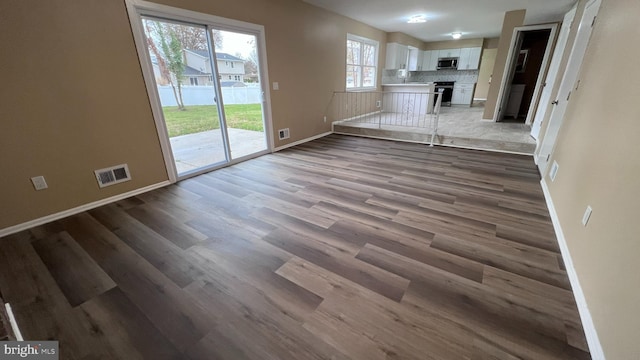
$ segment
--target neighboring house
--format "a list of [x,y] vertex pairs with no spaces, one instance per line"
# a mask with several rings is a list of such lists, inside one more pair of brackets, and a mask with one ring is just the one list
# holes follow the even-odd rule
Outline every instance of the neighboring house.
[[[212,72],[209,58],[208,51],[204,50],[194,50],[184,49],[186,67],[183,76],[183,84],[188,85],[212,85]],[[244,66],[244,60],[234,56],[224,53],[216,53],[217,64],[220,81],[243,82],[245,73]]]

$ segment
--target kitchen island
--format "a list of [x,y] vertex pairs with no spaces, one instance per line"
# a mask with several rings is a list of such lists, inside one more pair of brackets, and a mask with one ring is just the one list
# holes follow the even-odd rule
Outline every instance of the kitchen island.
[[435,97],[435,87],[434,83],[407,83],[405,84],[383,84],[382,87],[384,93],[383,97],[384,111],[395,113],[405,113],[410,112],[417,115],[431,114],[433,108]]

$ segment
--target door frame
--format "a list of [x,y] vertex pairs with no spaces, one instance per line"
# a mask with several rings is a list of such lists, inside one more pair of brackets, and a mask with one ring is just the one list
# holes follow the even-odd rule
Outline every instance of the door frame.
[[[536,110],[531,123],[531,137],[538,141],[543,120],[551,101],[551,93],[555,85],[559,81],[558,76],[560,72],[560,64],[566,52],[566,48],[569,36],[574,22],[577,9],[577,4],[572,9],[565,14],[556,42],[545,80],[542,87],[539,100],[537,104]],[[537,127],[538,132],[534,135],[534,131]],[[534,158],[537,163],[537,157]]]
[[[532,105],[538,100],[548,67],[558,31],[558,23],[551,23],[547,24],[523,26],[514,28],[507,58],[507,62],[503,74],[501,85],[499,91],[493,118],[493,122],[501,122],[500,116],[508,100],[508,96],[511,83],[515,74],[516,60],[518,55],[516,49],[520,47],[521,40],[524,32],[549,29],[550,33],[542,63],[537,79],[532,98]],[[532,109],[530,106],[525,123],[526,125],[530,125],[532,121]]]
[[[544,136],[534,154],[537,159],[536,163],[541,176],[544,178],[547,172],[550,159],[555,150],[559,133],[564,122],[564,118],[570,98],[564,98],[563,90],[570,85],[569,96],[576,91],[579,84],[584,57],[589,48],[595,19],[599,13],[602,1],[600,0],[590,0],[585,4],[571,48],[566,65],[563,70],[563,75],[556,96],[556,102],[550,113]],[[579,48],[581,43],[578,42],[581,29],[588,29],[588,36],[585,38],[584,49]],[[591,6],[595,6],[594,20],[586,19],[587,11]],[[574,76],[571,71],[575,70],[575,79],[570,84],[568,76]],[[559,107],[562,107],[562,113],[557,114]]]
[[[142,0],[125,0],[127,11],[144,80],[168,176],[171,183],[187,178],[241,162],[273,151],[274,147],[270,90],[269,86],[265,31],[264,26],[260,25],[213,15],[169,6]],[[259,65],[260,83],[263,96],[262,103],[263,118],[267,149],[253,154],[234,159],[230,158],[228,162],[204,168],[198,171],[191,172],[185,176],[178,177],[176,167],[156,84],[151,60],[147,50],[142,24],[142,16],[149,16],[208,26],[221,30],[232,31],[249,34],[256,36],[257,42],[256,46],[259,59]]]

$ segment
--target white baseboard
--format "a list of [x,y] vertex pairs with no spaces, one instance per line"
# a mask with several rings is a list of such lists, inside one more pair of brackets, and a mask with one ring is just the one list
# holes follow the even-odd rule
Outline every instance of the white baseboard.
[[545,198],[554,227],[565,266],[572,287],[573,293],[575,298],[592,359],[597,360],[605,360],[604,354],[594,323],[587,305],[586,299],[578,279],[578,276],[575,270],[564,234],[547,185],[544,178],[541,183]]
[[324,137],[333,133],[334,132],[330,131],[324,133],[307,138],[285,145],[278,147],[274,148],[273,151],[274,152],[280,151],[285,149],[291,147],[298,145]]
[[151,185],[124,193],[72,208],[23,223],[8,227],[0,230],[0,237],[2,237],[28,229],[37,226],[57,220],[73,215],[104,205],[127,198],[169,185],[170,181],[164,181],[159,183]]
[[5,306],[6,313],[9,319],[10,325],[14,335],[16,339],[16,341],[22,341],[24,340],[16,320],[12,309],[9,303],[6,303]]

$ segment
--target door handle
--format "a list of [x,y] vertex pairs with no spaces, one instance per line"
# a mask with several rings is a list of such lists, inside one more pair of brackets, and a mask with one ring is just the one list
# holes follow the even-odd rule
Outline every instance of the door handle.
[[559,101],[558,103],[558,100],[554,101],[550,104],[554,105],[558,105]]

